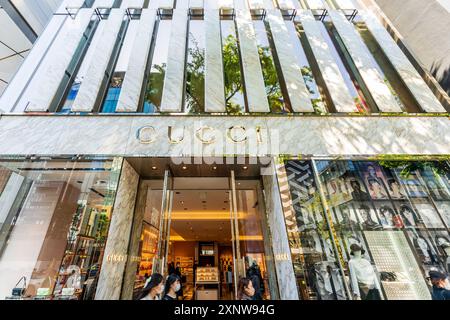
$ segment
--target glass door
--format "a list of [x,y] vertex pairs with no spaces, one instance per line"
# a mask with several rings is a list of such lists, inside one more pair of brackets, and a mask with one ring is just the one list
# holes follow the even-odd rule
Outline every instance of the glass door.
[[234,171],[231,171],[230,178],[230,211],[231,233],[232,237],[231,240],[232,244],[233,262],[234,266],[233,270],[234,274],[234,281],[235,297],[237,300],[237,295],[238,285],[239,279],[246,276],[245,266],[243,258],[241,254],[240,243],[239,221],[238,204],[235,175]]
[[159,228],[159,238],[160,240],[158,244],[157,253],[154,259],[153,268],[153,273],[159,273],[164,276],[167,272],[167,260],[169,249],[172,209],[174,192],[173,191],[173,177],[169,169],[165,171],[162,199],[161,208],[161,216]]

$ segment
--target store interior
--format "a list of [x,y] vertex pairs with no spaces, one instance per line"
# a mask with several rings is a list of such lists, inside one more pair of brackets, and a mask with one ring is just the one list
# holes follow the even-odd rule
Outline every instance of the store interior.
[[[169,239],[167,257],[164,257],[165,265],[165,275],[176,273],[182,278],[182,284],[179,299],[188,300],[234,300],[236,296],[236,282],[239,278],[255,274],[260,278],[260,292],[263,299],[270,298],[263,231],[261,209],[256,188],[259,182],[254,180],[237,181],[236,199],[237,213],[234,220],[231,195],[232,191],[227,189],[229,182],[227,178],[181,178],[174,179],[173,197],[171,202]],[[161,217],[159,205],[163,192],[159,190],[148,192],[141,239],[139,273],[136,283],[142,283],[154,270],[154,260],[158,250],[160,220],[155,217]],[[209,189],[198,189],[200,185],[209,187]],[[239,241],[234,241],[233,233]]]

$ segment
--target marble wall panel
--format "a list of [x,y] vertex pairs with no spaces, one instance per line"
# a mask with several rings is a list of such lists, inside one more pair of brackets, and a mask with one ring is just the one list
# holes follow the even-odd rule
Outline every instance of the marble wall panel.
[[137,33],[133,45],[128,66],[122,86],[117,106],[117,112],[137,112],[139,105],[140,97],[144,80],[146,68],[150,54],[150,49],[152,41],[152,37],[156,19],[156,10],[150,9],[144,9],[142,13]]
[[80,9],[75,19],[67,19],[61,31],[58,35],[50,49],[43,60],[40,67],[36,72],[19,104],[18,108],[22,108],[22,103],[26,106],[25,110],[28,112],[39,111],[47,111],[61,82],[65,76],[65,72],[91,19],[94,9]]
[[421,107],[427,112],[446,112],[445,108],[444,108],[414,67],[396,43],[389,33],[373,15],[367,12],[360,12],[369,30],[404,82]]
[[137,192],[139,180],[139,175],[128,162],[124,160],[110,224],[109,231],[109,236],[106,245],[95,297],[96,300],[119,300],[121,296],[121,290],[128,253],[128,248],[132,226]]
[[332,100],[337,112],[357,112],[358,110],[345,84],[345,81],[334,58],[330,49],[323,35],[319,25],[321,22],[316,21],[311,11],[303,10],[298,10],[296,20],[302,24],[306,36],[327,88],[331,99]]
[[183,9],[175,9],[173,14],[171,34],[170,39],[168,52],[170,53],[168,57],[167,66],[164,83],[161,105],[161,112],[181,112],[183,107],[183,100],[185,65],[186,56],[187,40],[188,14],[187,10]]
[[279,9],[284,10],[289,10],[296,9],[297,7],[293,0],[277,0],[278,5]]
[[219,10],[205,10],[204,24],[206,44],[205,49],[205,112],[226,112],[225,100],[224,77],[222,49],[221,29],[220,18],[220,14]]
[[386,79],[376,66],[376,62],[353,24],[347,20],[345,16],[342,12],[330,9],[329,14],[333,23],[350,55],[353,61],[377,106],[381,112],[402,112],[402,110],[391,90],[386,84]]
[[[32,154],[63,155],[80,154],[95,155],[160,156],[209,155],[214,154],[221,155],[268,154],[313,155],[318,156],[327,155],[370,156],[383,154],[410,155],[450,155],[450,122],[448,117],[378,116],[359,116],[325,117],[321,116],[299,117],[240,117],[224,116],[206,117],[184,116],[116,116],[112,117],[92,116],[13,116],[3,115],[0,119],[0,140],[9,142],[0,144],[0,155],[25,155]],[[262,142],[252,143],[245,141],[241,143],[233,143],[227,136],[227,130],[234,126],[244,126],[251,142],[255,141],[251,135],[257,126],[262,128]],[[203,145],[196,136],[202,127],[209,127],[203,135],[207,138],[212,135],[217,135],[217,142]],[[144,139],[155,137],[155,141],[146,144],[139,141],[138,132],[141,127],[154,127],[145,131]],[[185,140],[179,144],[170,142],[168,136],[169,127],[173,128],[172,140],[176,140],[185,132]]]
[[110,13],[100,38],[98,42],[95,46],[90,48],[93,52],[86,77],[82,80],[80,88],[71,109],[74,112],[91,112],[94,110],[96,100],[103,82],[105,81],[105,74],[111,58],[117,39],[120,30],[122,25],[125,13],[124,9],[113,9]]
[[272,162],[271,167],[272,174],[268,174],[268,172],[262,176],[265,194],[267,217],[269,227],[272,237],[272,245],[279,288],[280,288],[280,300],[297,300],[299,299],[290,251],[280,194],[276,173],[275,165]]
[[241,9],[236,11],[236,23],[240,46],[243,74],[245,81],[246,92],[248,104],[248,108],[250,112],[270,112],[270,108],[266,92],[259,56],[255,32],[250,11]]
[[283,17],[279,10],[268,10],[266,20],[269,24],[273,41],[289,97],[292,108],[294,112],[315,112],[311,102],[309,91],[303,79],[300,66],[297,62],[292,41]]

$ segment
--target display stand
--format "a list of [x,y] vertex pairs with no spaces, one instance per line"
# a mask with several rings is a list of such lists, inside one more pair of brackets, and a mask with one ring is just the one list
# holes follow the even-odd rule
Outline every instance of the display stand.
[[219,269],[216,267],[198,267],[196,271],[196,282],[195,284],[196,300],[219,300],[221,287],[219,277]]

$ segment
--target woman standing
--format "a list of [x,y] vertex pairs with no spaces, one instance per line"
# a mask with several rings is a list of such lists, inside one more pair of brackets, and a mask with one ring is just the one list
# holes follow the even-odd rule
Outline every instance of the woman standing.
[[167,301],[178,300],[178,295],[176,294],[180,291],[181,287],[181,280],[179,276],[175,274],[172,274],[167,278],[165,288],[163,300]]
[[163,275],[156,273],[151,276],[150,280],[146,286],[144,288],[138,299],[139,300],[160,300],[160,296],[163,291],[164,287]]

